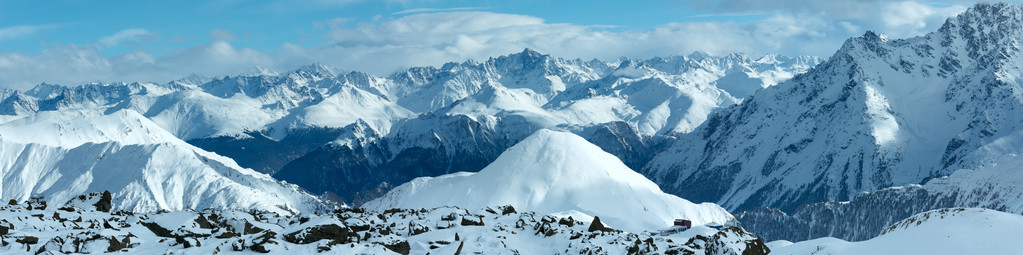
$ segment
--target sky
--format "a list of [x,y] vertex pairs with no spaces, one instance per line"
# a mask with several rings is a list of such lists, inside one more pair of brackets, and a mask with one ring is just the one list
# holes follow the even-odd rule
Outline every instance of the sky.
[[622,57],[637,58],[686,54],[700,50],[715,55],[744,53],[754,57],[767,54],[830,56],[845,40],[873,30],[895,38],[918,36],[937,29],[948,18],[968,9],[975,1],[952,0],[918,1],[854,0],[778,0],[774,1],[740,0],[684,1],[674,0],[592,1],[394,0],[315,0],[109,1],[63,0],[40,1],[0,0],[0,87],[26,89],[41,83],[76,85],[92,82],[167,82],[194,74],[209,77],[243,74],[262,67],[282,72],[315,63],[330,65],[345,70],[385,75],[407,67],[432,65],[505,55],[529,48],[558,57],[611,60]]

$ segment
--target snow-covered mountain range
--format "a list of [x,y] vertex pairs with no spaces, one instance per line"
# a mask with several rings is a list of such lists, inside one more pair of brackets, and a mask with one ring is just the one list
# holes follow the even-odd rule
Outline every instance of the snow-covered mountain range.
[[[713,110],[741,102],[752,91],[770,86],[809,69],[822,60],[814,57],[792,58],[770,55],[755,59],[739,54],[716,57],[701,53],[644,60],[588,61],[563,59],[526,49],[522,52],[481,61],[470,60],[438,67],[415,67],[382,78],[360,72],[344,72],[328,66],[312,65],[281,74],[263,68],[244,75],[209,78],[193,76],[164,84],[146,83],[99,83],[71,86],[43,84],[26,91],[0,89],[0,124],[26,126],[71,120],[68,114],[106,118],[132,113],[162,138],[144,143],[160,149],[171,144],[199,155],[215,155],[210,152],[229,157],[233,162],[218,160],[235,172],[250,168],[296,185],[313,194],[357,205],[383,194],[390,188],[418,177],[478,171],[493,162],[503,151],[540,129],[572,131],[623,160],[628,167],[639,169],[675,136],[694,130]],[[204,184],[170,184],[175,192],[165,193],[155,184],[131,191],[117,185],[100,187],[82,176],[75,189],[57,190],[41,175],[16,174],[29,169],[66,179],[93,171],[126,171],[109,165],[61,167],[62,154],[39,160],[36,166],[24,167],[16,151],[7,151],[12,159],[5,173],[5,190],[0,198],[23,200],[31,193],[43,193],[54,199],[64,199],[77,193],[111,189],[128,210],[222,208],[225,202],[207,201],[222,194],[206,198],[186,196],[203,193]],[[186,155],[165,155],[159,150],[143,153],[135,163],[150,169],[132,177],[152,181],[151,173],[168,180],[192,180],[191,172],[207,172],[205,164],[187,165]],[[100,139],[81,145],[59,144],[61,150],[72,150],[95,143],[130,144],[134,138],[117,136],[120,129],[98,131]],[[64,137],[56,133],[20,141],[28,145]],[[305,211],[304,201],[288,205],[260,205],[292,211]],[[99,125],[78,120],[64,127]],[[100,150],[88,152],[101,159],[107,155]],[[16,131],[4,131],[0,137],[13,137]],[[292,189],[284,194],[309,196]],[[167,165],[150,162],[171,159]]]

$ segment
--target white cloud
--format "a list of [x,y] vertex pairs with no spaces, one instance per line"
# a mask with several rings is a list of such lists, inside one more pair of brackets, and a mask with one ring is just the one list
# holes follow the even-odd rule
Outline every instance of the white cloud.
[[216,40],[229,41],[233,41],[238,38],[235,34],[230,31],[221,29],[214,29],[210,31],[209,36],[215,39]]
[[111,47],[120,45],[125,42],[132,41],[143,41],[147,36],[154,35],[153,33],[145,29],[134,28],[132,29],[128,29],[122,30],[112,35],[104,37],[97,41],[95,45],[101,48]]
[[453,8],[422,8],[410,9],[391,13],[393,15],[412,14],[416,13],[439,12],[462,11],[471,11],[485,9],[480,7],[457,7]]
[[781,52],[788,54],[830,54],[849,35],[833,36],[828,30],[837,30],[816,17],[799,18],[777,15],[761,21],[741,23],[721,22],[697,22],[665,24],[646,30],[617,31],[609,30],[604,26],[588,26],[560,23],[548,23],[543,19],[533,16],[478,12],[463,12],[419,13],[379,22],[362,23],[353,28],[338,28],[330,31],[327,36],[334,44],[320,48],[302,49],[290,48],[296,53],[294,62],[317,62],[335,65],[346,69],[363,70],[375,73],[387,73],[403,66],[439,65],[449,61],[462,61],[468,58],[482,59],[520,51],[525,47],[562,57],[612,59],[623,56],[634,57],[646,57],[688,53],[697,50],[720,54],[743,52],[754,54]]
[[838,1],[792,0],[766,1],[752,0],[723,0],[710,2],[690,2],[689,6],[706,11],[719,11],[727,13],[772,13],[776,15],[794,17],[814,17],[822,21],[837,24],[846,31],[853,30],[869,29],[886,34],[895,38],[901,38],[915,36],[934,30],[942,24],[946,18],[953,16],[966,10],[968,6],[978,2],[974,0],[936,0],[932,1],[912,0],[901,1],[895,0],[850,0]]
[[0,28],[0,40],[4,40],[17,38],[34,34],[42,30],[48,29],[56,27],[56,25],[25,25],[21,26],[14,26],[4,27]]
[[0,86],[25,89],[44,82],[72,85],[98,81],[108,82],[119,81],[145,81],[164,82],[182,78],[192,73],[208,76],[213,76],[240,73],[254,66],[269,66],[273,64],[272,58],[267,54],[245,48],[239,49],[224,41],[218,40],[213,42],[181,50],[158,57],[141,49],[110,57],[103,56],[95,46],[86,46],[64,45],[45,50],[38,55],[26,55],[18,53],[0,53],[0,73],[7,74],[0,77]]
[[339,17],[328,19],[327,20],[319,21],[314,23],[314,28],[319,29],[325,28],[330,29],[335,29],[354,20],[353,18]]
[[947,17],[953,16],[966,10],[968,7],[955,5],[946,7],[936,7],[923,4],[916,2],[906,1],[900,2],[886,3],[877,20],[881,21],[880,25],[882,32],[895,35],[901,37],[905,37],[919,35],[932,31],[943,23]]

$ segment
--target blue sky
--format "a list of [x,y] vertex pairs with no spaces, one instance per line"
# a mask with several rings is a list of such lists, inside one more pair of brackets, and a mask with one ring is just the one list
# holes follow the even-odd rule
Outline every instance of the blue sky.
[[681,2],[663,1],[594,1],[582,6],[572,1],[404,1],[298,1],[294,2],[276,1],[102,1],[14,1],[0,2],[0,25],[33,27],[35,31],[0,41],[3,50],[25,53],[34,53],[62,44],[88,45],[127,29],[142,29],[153,34],[139,38],[122,38],[137,41],[103,47],[99,50],[106,55],[120,54],[139,47],[162,54],[179,47],[194,46],[216,38],[210,32],[214,30],[228,31],[235,35],[235,45],[271,52],[286,42],[309,46],[328,43],[321,34],[333,26],[354,27],[359,23],[433,11],[480,11],[528,15],[543,18],[549,23],[569,23],[582,25],[607,26],[604,30],[648,29],[658,25],[674,22],[705,21],[746,21],[761,18],[765,15],[715,16],[712,10],[698,11]]
[[330,0],[264,1],[221,0],[217,1],[92,1],[77,0],[27,1],[0,0],[0,87],[27,88],[43,82],[71,85],[96,81],[143,81],[164,82],[193,74],[212,76],[237,74],[261,65],[281,72],[315,62],[382,75],[407,67],[486,58],[519,51],[526,47],[562,57],[612,59],[624,56],[636,58],[684,54],[697,50],[718,54],[740,52],[755,56],[770,53],[828,56],[846,39],[870,29],[898,38],[920,35],[937,28],[943,20],[968,8],[972,1],[894,1],[872,0],[829,1],[798,0],[776,1],[733,0],[701,1],[644,0],[640,1],[552,1],[534,0],[512,1],[410,0],[396,1]]

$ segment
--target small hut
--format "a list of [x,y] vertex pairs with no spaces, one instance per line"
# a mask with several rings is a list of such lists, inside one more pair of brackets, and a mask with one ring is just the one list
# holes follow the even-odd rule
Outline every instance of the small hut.
[[31,195],[30,198],[29,202],[31,203],[40,204],[45,204],[46,202],[45,197],[40,193],[35,193]]

